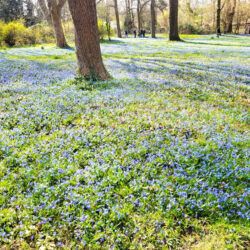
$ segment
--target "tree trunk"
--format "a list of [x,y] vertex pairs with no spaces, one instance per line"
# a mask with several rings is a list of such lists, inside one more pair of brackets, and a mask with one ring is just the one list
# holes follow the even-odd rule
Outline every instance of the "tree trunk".
[[90,0],[69,0],[69,7],[73,20],[75,28],[76,42],[76,51],[78,60],[79,72],[85,79],[90,80],[106,80],[110,77],[105,68],[102,60],[98,30],[97,20],[96,5],[96,1]]
[[65,48],[69,47],[66,41],[66,40],[63,29],[61,18],[61,9],[59,9],[55,8],[57,9],[52,9],[51,12],[52,22],[53,24],[57,47],[61,48]]
[[221,34],[221,0],[217,0],[217,11],[216,26],[216,30],[217,36],[220,36]]
[[152,38],[156,38],[156,17],[155,4],[155,0],[151,0],[151,34]]
[[125,1],[126,5],[126,12],[125,17],[124,28],[127,29],[128,32],[132,32],[131,31],[134,27],[134,16],[133,11],[131,7],[131,2],[128,0]]
[[117,31],[117,35],[120,39],[122,37],[120,25],[120,22],[119,13],[117,0],[114,0],[115,15],[116,17]]
[[141,17],[140,13],[141,9],[140,11],[140,4],[141,6],[140,0],[137,0],[137,14],[138,28],[139,33],[141,30]]
[[178,0],[169,0],[169,23],[170,27],[169,38],[170,41],[181,41],[180,36],[179,38],[178,23]]
[[233,5],[231,8],[231,2],[230,4],[227,15],[227,24],[226,28],[225,33],[232,33],[233,23],[234,16],[235,14],[236,4],[236,0],[233,0]]
[[63,29],[62,25],[61,16],[61,11],[66,1],[67,0],[58,0],[60,1],[52,0],[47,0],[49,12],[51,17],[54,30],[54,32],[56,40],[56,45],[60,48],[65,48],[69,47],[67,44]]

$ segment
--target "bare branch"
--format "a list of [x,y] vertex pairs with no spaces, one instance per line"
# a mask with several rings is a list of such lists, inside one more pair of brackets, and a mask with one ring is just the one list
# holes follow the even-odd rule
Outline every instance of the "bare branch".
[[65,4],[67,0],[59,0],[57,6],[59,9],[63,9],[62,8]]

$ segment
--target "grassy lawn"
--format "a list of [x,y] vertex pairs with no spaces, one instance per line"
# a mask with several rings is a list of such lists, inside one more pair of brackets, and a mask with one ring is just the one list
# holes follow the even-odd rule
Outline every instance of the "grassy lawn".
[[238,36],[225,36],[218,39],[211,36],[184,36],[185,42],[169,42],[165,39],[125,39],[101,44],[106,67],[114,79],[103,83],[85,83],[79,77],[75,79],[76,61],[74,50],[60,50],[48,44],[42,47],[4,49],[0,50],[0,249],[28,249],[32,248],[51,249],[160,249],[250,249],[249,157],[250,37]]

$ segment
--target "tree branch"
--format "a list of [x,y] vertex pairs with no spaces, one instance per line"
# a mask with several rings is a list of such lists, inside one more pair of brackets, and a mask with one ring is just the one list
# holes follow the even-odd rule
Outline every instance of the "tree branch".
[[57,8],[62,9],[62,8],[65,4],[67,0],[59,0],[57,6]]

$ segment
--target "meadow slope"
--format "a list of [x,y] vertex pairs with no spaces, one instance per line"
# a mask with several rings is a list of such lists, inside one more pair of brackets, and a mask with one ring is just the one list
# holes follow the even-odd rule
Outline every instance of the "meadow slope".
[[51,46],[4,49],[0,50],[0,249],[24,249],[44,247],[40,249],[70,248],[111,249],[250,249],[249,153],[250,37],[238,36],[225,36],[219,39],[211,36],[184,37],[185,42],[169,42],[165,39],[125,39],[101,44],[105,64],[114,79],[101,83],[86,83],[78,76],[75,80],[76,61],[74,50],[61,50]]

